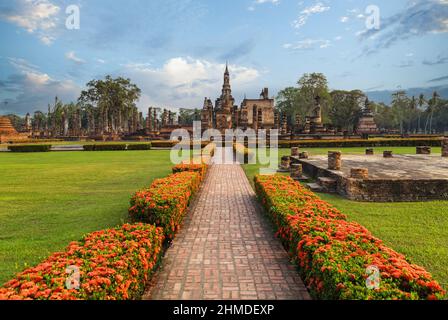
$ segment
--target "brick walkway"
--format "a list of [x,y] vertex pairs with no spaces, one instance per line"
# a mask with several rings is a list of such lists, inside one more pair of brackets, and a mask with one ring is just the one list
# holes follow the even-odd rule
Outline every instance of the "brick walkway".
[[215,164],[211,168],[202,188],[185,221],[182,229],[167,252],[160,271],[154,277],[151,290],[145,295],[145,299],[166,300],[179,299],[183,300],[238,299],[310,299],[307,291],[279,240],[275,238],[273,229],[262,215],[256,201],[255,195],[240,165],[219,165]]

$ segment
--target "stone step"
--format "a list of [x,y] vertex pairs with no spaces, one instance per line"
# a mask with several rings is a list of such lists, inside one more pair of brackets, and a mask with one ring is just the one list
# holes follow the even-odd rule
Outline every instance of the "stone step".
[[308,183],[307,182],[306,187],[309,189],[314,192],[323,192],[325,191],[324,188],[320,185],[316,183]]
[[317,183],[325,189],[326,191],[331,192],[335,192],[337,188],[337,181],[334,179],[326,177],[319,177]]
[[306,176],[307,175],[302,174],[302,176],[297,178],[294,178],[295,181],[301,182],[306,183],[304,182],[309,182],[311,181],[310,177]]

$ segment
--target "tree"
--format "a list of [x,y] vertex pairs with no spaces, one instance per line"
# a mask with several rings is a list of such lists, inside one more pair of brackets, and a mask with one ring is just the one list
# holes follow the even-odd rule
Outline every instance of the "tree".
[[277,97],[277,104],[276,106],[279,112],[288,116],[292,118],[294,117],[297,111],[298,107],[298,99],[299,89],[297,88],[292,87],[288,87],[280,91]]
[[400,128],[400,133],[404,135],[404,129],[405,121],[409,119],[409,109],[410,101],[408,97],[406,96],[406,92],[404,91],[399,91],[393,94],[392,95],[392,112],[395,118],[396,118]]
[[331,97],[328,86],[328,82],[324,74],[320,73],[312,73],[310,74],[306,73],[299,79],[298,84],[299,88],[298,99],[298,112],[303,121],[308,114],[313,110],[315,103],[315,97],[320,96],[321,100],[323,119],[324,117],[324,122],[328,122],[328,111],[331,104]]
[[130,132],[132,123],[135,126],[133,119],[136,112],[138,112],[135,104],[139,99],[142,91],[134,84],[129,79],[125,79],[121,77],[114,79],[110,76],[106,76],[105,80],[96,80],[90,81],[87,85],[87,90],[83,90],[78,101],[84,107],[95,107],[99,109],[100,125],[103,132],[110,133]]
[[331,92],[331,96],[332,104],[329,110],[329,115],[331,122],[334,126],[347,131],[353,132],[358,122],[360,115],[361,111],[361,107],[365,100],[366,96],[362,91],[358,90],[350,91],[336,90]]
[[420,94],[417,104],[418,104],[419,111],[418,109],[418,133],[421,133],[421,118],[423,107],[426,103],[426,102],[424,94]]
[[183,126],[191,126],[193,125],[193,121],[200,121],[201,114],[199,109],[187,109],[181,108],[179,111],[179,124]]
[[379,128],[383,131],[389,131],[395,129],[397,126],[397,122],[392,110],[392,108],[388,106],[383,103],[377,104],[373,103],[372,108],[372,110],[375,110],[374,115],[375,113],[375,121],[378,127]]

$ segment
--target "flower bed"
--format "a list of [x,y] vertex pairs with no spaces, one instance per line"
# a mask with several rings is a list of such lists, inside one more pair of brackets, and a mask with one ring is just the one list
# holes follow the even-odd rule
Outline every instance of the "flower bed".
[[194,194],[199,188],[201,177],[199,173],[195,172],[181,172],[168,176],[167,178],[155,180],[149,188],[137,192],[132,198],[130,202],[131,206],[129,209],[130,218],[134,221],[139,221],[154,224],[163,228],[165,234],[169,239],[173,239],[179,228],[185,214],[186,214],[188,206]]
[[[348,222],[343,214],[329,204],[321,200],[315,195],[290,178],[283,176],[255,176],[256,193],[278,228],[278,234],[299,266],[300,273],[310,292],[317,299],[434,299],[443,298],[444,292],[438,283],[432,279],[431,275],[421,267],[409,263],[404,256],[387,247],[366,229],[357,223]],[[366,271],[369,266],[376,266],[380,272],[380,289],[369,289],[367,285],[368,279]]]
[[174,174],[182,172],[195,172],[199,174],[201,179],[202,180],[205,176],[207,169],[207,165],[205,164],[180,164],[173,167],[172,170]]
[[[0,300],[123,300],[139,298],[143,293],[145,284],[158,262],[162,248],[164,238],[163,230],[152,225],[137,224],[133,225],[126,224],[118,228],[96,232],[86,235],[81,241],[71,243],[65,252],[56,253],[42,263],[35,267],[26,270],[0,288]],[[79,289],[67,289],[66,284],[67,277],[66,268],[75,265],[80,270]]]

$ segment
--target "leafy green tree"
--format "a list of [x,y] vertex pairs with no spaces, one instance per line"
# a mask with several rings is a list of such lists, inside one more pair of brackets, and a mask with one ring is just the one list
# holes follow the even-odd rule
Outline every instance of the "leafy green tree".
[[410,99],[406,96],[406,92],[404,91],[399,91],[393,94],[392,95],[392,112],[397,121],[399,125],[401,135],[402,134],[404,134],[404,130],[405,122],[408,121],[410,116],[409,111]]
[[336,127],[345,131],[353,132],[358,122],[360,116],[362,104],[365,102],[366,96],[362,91],[358,90],[350,91],[336,90],[331,92],[331,96],[332,104],[329,110],[329,116],[332,124]]
[[179,111],[179,124],[183,126],[191,126],[193,125],[193,121],[200,121],[201,114],[199,109],[187,109],[181,108]]
[[137,110],[136,103],[139,99],[141,95],[141,90],[128,79],[120,77],[114,79],[110,76],[106,76],[105,80],[94,80],[87,83],[87,89],[82,91],[78,101],[84,107],[92,106],[98,108],[102,127],[104,132],[119,132],[127,129],[129,121]]
[[306,73],[299,79],[298,84],[299,93],[298,94],[298,113],[301,117],[303,121],[308,114],[314,109],[315,103],[315,97],[320,96],[321,100],[322,112],[323,118],[325,123],[330,123],[328,116],[330,105],[331,107],[331,96],[329,92],[328,83],[327,79],[324,74],[320,73],[312,73],[310,74]]

